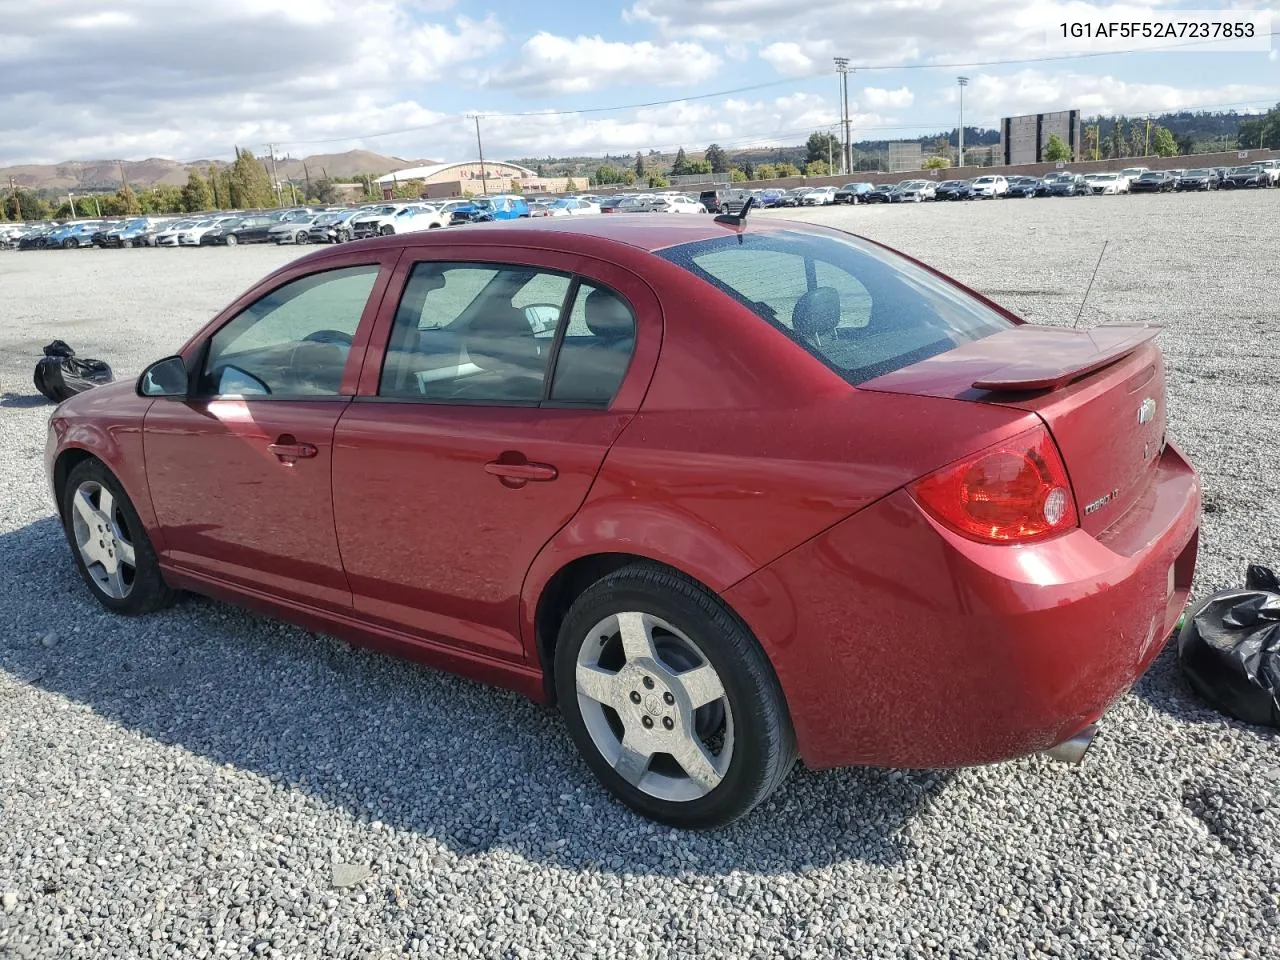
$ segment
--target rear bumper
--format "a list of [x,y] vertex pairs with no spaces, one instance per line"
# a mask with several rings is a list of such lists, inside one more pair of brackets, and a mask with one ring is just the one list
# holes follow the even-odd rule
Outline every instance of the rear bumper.
[[1040,544],[1014,547],[975,544],[939,526],[903,491],[891,494],[726,591],[725,598],[750,625],[769,653],[788,700],[803,759],[814,768],[863,764],[910,767],[960,766],[999,761],[1052,747],[1091,724],[1138,679],[1165,644],[1187,599],[1196,560],[1200,506],[1199,480],[1178,451],[1169,446],[1148,493],[1099,539],[1079,530]]

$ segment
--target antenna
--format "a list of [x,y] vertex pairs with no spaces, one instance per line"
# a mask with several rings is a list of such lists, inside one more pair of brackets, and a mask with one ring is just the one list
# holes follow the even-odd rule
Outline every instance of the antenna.
[[737,215],[727,214],[722,214],[715,217],[715,222],[724,224],[735,227],[740,227],[745,221],[750,210],[754,204],[755,197],[748,197]]
[[1073,330],[1077,326],[1082,315],[1084,307],[1090,292],[1107,247],[1109,240],[1105,240],[1096,265],[1083,298],[1076,318],[1072,328]]

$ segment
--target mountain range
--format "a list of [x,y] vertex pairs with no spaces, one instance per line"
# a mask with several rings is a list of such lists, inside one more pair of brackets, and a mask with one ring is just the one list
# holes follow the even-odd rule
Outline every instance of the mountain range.
[[[11,176],[16,187],[34,190],[93,192],[119,189],[122,171],[133,189],[144,189],[159,185],[181,186],[186,183],[190,169],[197,169],[203,176],[211,166],[220,168],[229,164],[224,160],[199,160],[185,162],[162,158],[152,158],[136,161],[91,160],[44,164],[24,164],[0,168],[0,189],[8,189]],[[308,175],[314,180],[324,178],[342,181],[362,173],[377,176],[397,170],[436,162],[429,160],[413,160],[381,155],[370,151],[353,150],[342,153],[315,155],[301,158],[277,156],[275,163],[278,178],[302,181]]]

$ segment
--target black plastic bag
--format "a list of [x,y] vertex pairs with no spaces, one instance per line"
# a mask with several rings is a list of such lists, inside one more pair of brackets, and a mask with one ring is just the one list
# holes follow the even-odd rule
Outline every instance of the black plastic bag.
[[75,351],[65,342],[59,339],[56,339],[42,349],[45,357],[55,357],[62,358],[75,356]]
[[1260,565],[1252,564],[1247,567],[1245,589],[1280,593],[1280,580],[1271,568]]
[[1247,723],[1280,727],[1280,592],[1260,587],[1276,583],[1275,573],[1264,567],[1250,566],[1248,576],[1249,589],[1215,593],[1186,620],[1177,642],[1180,666],[1193,689],[1218,710]]
[[76,357],[72,355],[62,356],[55,355],[42,357],[37,364],[34,375],[34,384],[41,394],[56,403],[96,386],[113,381],[113,375],[110,367],[105,361]]

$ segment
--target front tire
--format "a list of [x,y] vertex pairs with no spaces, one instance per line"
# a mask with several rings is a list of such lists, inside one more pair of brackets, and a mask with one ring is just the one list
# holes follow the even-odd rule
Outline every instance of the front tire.
[[554,671],[558,702],[572,737],[592,771],[615,796],[644,816],[678,828],[722,827],[746,814],[777,790],[796,760],[795,739],[782,691],[765,654],[749,631],[718,598],[682,575],[651,563],[636,563],[601,579],[576,599],[562,625],[556,649]]
[[98,460],[90,459],[81,463],[71,471],[61,492],[63,526],[78,570],[96,599],[108,610],[125,615],[138,615],[155,611],[171,603],[174,595],[162,578],[157,557],[136,510],[115,476]]
[[234,234],[228,234],[224,239],[224,243],[228,246],[233,246],[238,244],[238,240]]

